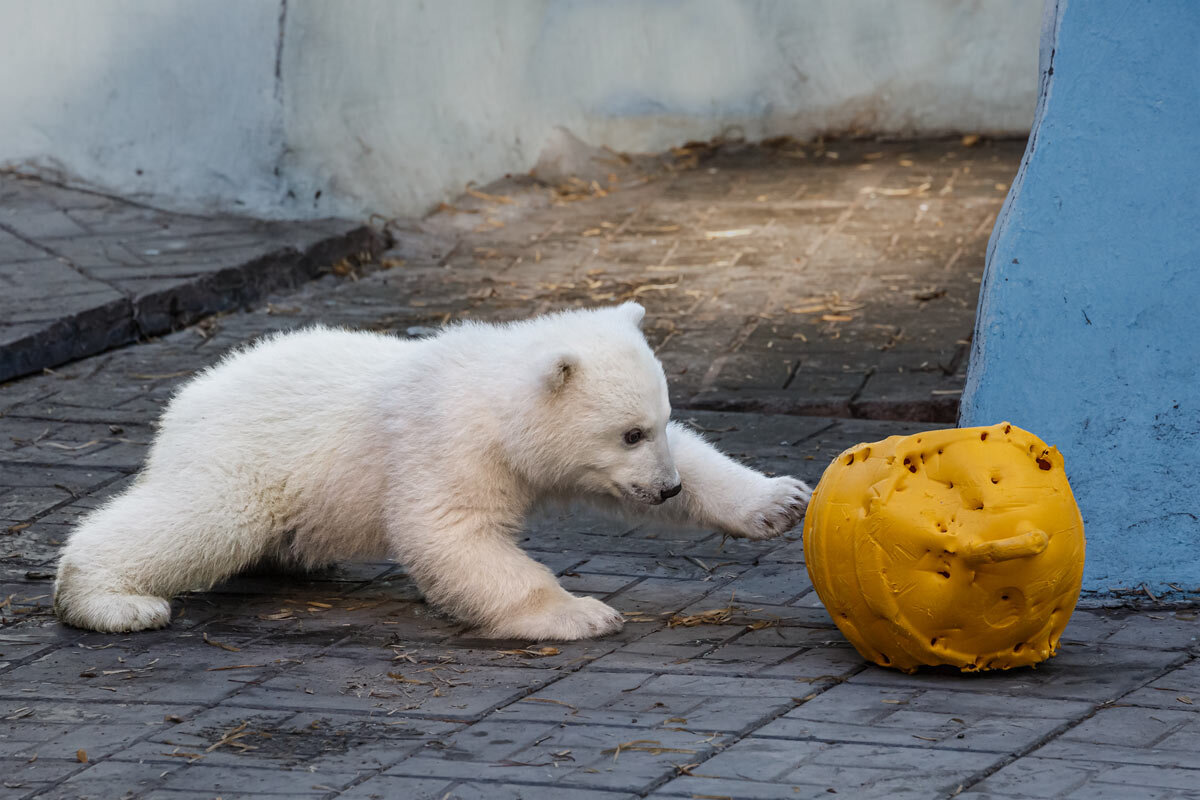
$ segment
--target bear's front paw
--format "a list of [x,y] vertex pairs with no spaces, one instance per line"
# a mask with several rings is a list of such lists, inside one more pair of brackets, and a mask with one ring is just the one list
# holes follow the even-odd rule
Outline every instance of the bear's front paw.
[[724,532],[734,536],[757,540],[775,537],[787,532],[801,522],[813,490],[806,483],[791,477],[785,476],[776,478],[763,478],[761,484],[744,495],[744,502],[732,524],[723,528]]
[[624,623],[622,615],[602,602],[591,597],[576,597],[564,591],[561,596],[555,598],[536,610],[494,623],[487,628],[487,635],[496,638],[506,638],[567,641],[602,636],[621,630]]

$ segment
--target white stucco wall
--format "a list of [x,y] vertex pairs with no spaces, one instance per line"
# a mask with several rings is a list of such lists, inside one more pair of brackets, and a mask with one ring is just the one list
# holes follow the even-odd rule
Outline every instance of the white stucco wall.
[[125,194],[143,196],[174,207],[264,208],[278,203],[279,183],[273,172],[282,143],[281,104],[276,97],[275,62],[280,9],[278,0],[0,0],[0,164]]
[[1035,105],[1040,0],[517,0],[501,3],[462,0],[321,2],[317,0],[65,0],[0,0],[0,164],[61,172],[75,180],[176,207],[245,209],[273,216],[420,212],[476,182],[530,168],[554,126],[563,125],[590,143],[643,152],[736,129],[750,139],[786,133],[801,137],[854,130],[906,135],[960,131],[1027,132]]

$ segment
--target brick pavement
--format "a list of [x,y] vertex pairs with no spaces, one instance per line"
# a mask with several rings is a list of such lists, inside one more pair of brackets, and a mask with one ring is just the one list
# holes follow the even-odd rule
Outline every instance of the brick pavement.
[[372,229],[340,219],[301,223],[269,222],[229,215],[197,216],[166,212],[116,197],[58,186],[0,171],[0,382],[190,324],[208,314],[259,302],[271,292],[299,285],[342,260],[377,255],[387,242]]
[[[953,361],[967,332],[985,235],[1020,147],[1012,143],[967,150],[952,144],[848,144],[818,149],[683,151],[673,171],[601,196],[576,199],[514,180],[472,195],[427,221],[393,223],[401,264],[351,280],[327,276],[260,306],[0,387],[0,797],[191,799],[260,796],[374,798],[803,798],[808,797],[1167,798],[1200,796],[1200,651],[1195,610],[1080,609],[1066,632],[1062,654],[1038,669],[968,676],[934,670],[910,676],[865,665],[833,626],[807,581],[799,535],[758,543],[621,523],[581,513],[554,513],[532,522],[524,545],[573,591],[599,596],[630,616],[625,631],[603,640],[553,645],[478,640],[422,603],[402,568],[389,564],[347,564],[313,575],[254,574],[179,600],[171,629],[122,637],[59,627],[47,608],[56,549],[77,517],[131,480],[153,432],[153,419],[176,385],[228,349],[264,333],[318,321],[417,335],[455,318],[505,319],[567,304],[636,297],[649,307],[648,329],[669,372],[678,415],[751,464],[815,481],[833,454],[859,441],[926,428],[950,407],[964,366]],[[706,625],[671,625],[671,616],[725,608]]]
[[565,303],[594,303],[636,298],[650,309],[649,329],[671,378],[674,404],[697,408],[948,422],[955,418],[988,236],[1024,145],[1004,141],[982,148],[962,148],[957,143],[929,142],[882,146],[871,142],[846,142],[817,147],[781,143],[778,148],[696,148],[677,153],[686,169],[581,203],[550,202],[544,191],[519,180],[501,184],[426,221],[406,282],[392,283],[417,301],[429,320],[474,313],[515,316]]

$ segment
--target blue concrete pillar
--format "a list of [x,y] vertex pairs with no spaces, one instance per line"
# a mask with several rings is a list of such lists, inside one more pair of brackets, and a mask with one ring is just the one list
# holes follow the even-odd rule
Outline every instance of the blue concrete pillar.
[[1041,91],[1035,123],[1020,170],[991,236],[960,423],[983,426],[1006,418],[1061,448],[1085,522],[1089,544],[1084,589],[1101,592],[1145,584],[1155,593],[1200,592],[1200,3],[1193,0],[1047,0],[1041,44]]

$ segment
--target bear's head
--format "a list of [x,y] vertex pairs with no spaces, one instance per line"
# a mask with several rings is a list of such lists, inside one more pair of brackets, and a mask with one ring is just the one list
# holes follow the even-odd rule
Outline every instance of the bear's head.
[[659,504],[678,494],[682,487],[665,432],[671,411],[664,370],[640,331],[645,308],[634,302],[615,307],[569,312],[535,321],[541,326],[532,395],[522,449],[524,471],[543,488],[606,494],[646,504]]

